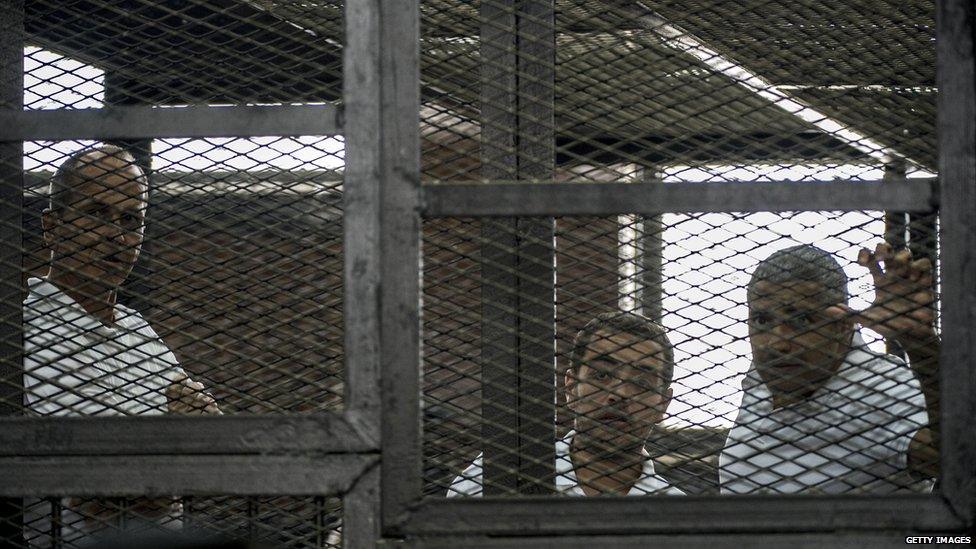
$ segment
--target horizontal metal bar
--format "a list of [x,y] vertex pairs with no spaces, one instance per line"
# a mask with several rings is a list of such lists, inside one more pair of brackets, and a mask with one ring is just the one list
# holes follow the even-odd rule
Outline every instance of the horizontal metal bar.
[[787,181],[764,183],[740,182],[664,183],[625,182],[607,183],[549,183],[439,184],[423,186],[423,214],[428,217],[479,216],[529,216],[638,214],[651,215],[668,212],[713,212],[890,210],[895,211],[932,211],[937,207],[938,197],[934,178],[920,178],[896,182],[864,181],[801,182]]
[[929,495],[884,496],[754,496],[591,498],[492,498],[461,500],[430,500],[419,505],[400,525],[388,525],[390,535],[471,535],[510,536],[530,531],[535,535],[609,535],[722,532],[821,532],[867,530],[948,531],[966,526],[940,497]]
[[332,105],[283,105],[279,106],[236,106],[214,107],[158,108],[146,106],[122,106],[97,109],[69,109],[22,111],[0,111],[0,141],[33,141],[178,138],[319,135],[334,135],[343,132],[339,109]]
[[0,456],[43,456],[185,454],[268,454],[305,452],[328,453],[348,453],[373,451],[379,449],[375,435],[355,413],[346,414],[241,416],[188,416],[90,417],[0,418]]
[[323,456],[184,456],[15,457],[0,459],[0,497],[45,496],[147,496],[186,495],[289,495],[294,496],[339,494],[348,490],[362,474],[379,461],[379,455],[336,454]]
[[[393,547],[434,549],[464,547],[468,549],[480,548],[511,549],[551,547],[589,549],[596,547],[632,548],[664,547],[671,549],[699,549],[705,547],[712,549],[740,549],[745,547],[759,549],[821,549],[825,547],[834,548],[881,549],[906,545],[906,540],[920,536],[932,536],[931,542],[935,542],[935,535],[945,536],[953,534],[946,532],[920,534],[916,533],[891,532],[880,533],[767,534],[705,535],[597,536],[531,536],[506,538],[502,537],[472,537],[416,538],[403,541],[385,540],[379,547]],[[957,532],[956,535],[969,536],[966,532]],[[911,541],[918,544],[923,541]]]

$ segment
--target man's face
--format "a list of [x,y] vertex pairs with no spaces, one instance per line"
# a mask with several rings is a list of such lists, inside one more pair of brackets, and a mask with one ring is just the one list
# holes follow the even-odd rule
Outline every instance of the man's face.
[[777,284],[763,281],[756,284],[749,305],[749,332],[754,362],[759,374],[773,395],[775,401],[786,403],[794,402],[810,396],[836,372],[850,348],[853,326],[850,321],[832,319],[826,312],[829,305],[824,303],[825,288],[820,284],[806,281]]
[[671,397],[671,389],[665,387],[661,375],[666,364],[660,344],[626,333],[613,333],[601,330],[596,333],[587,349],[578,372],[567,371],[566,379],[567,401],[575,416],[575,430],[597,444],[605,451],[629,450],[640,447],[648,437],[652,429],[662,418]]
[[44,215],[45,240],[53,252],[52,266],[55,270],[80,279],[80,283],[116,288],[126,279],[138,258],[142,243],[146,206],[146,187],[142,180],[139,168],[113,156],[104,156],[96,152],[85,158],[62,199],[63,207],[60,212],[46,211]]

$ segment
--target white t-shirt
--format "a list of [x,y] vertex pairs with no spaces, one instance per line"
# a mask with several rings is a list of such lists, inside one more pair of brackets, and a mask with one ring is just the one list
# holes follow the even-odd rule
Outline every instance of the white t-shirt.
[[[121,305],[116,306],[116,325],[109,328],[87,313],[82,306],[45,279],[31,278],[28,282],[30,292],[24,303],[24,372],[25,406],[34,414],[43,416],[144,415],[162,414],[167,411],[166,388],[183,373],[174,355],[143,318],[135,311]],[[25,536],[32,547],[50,547],[51,505],[33,498],[25,501]],[[61,535],[64,542],[79,541],[88,533],[82,516],[67,507],[68,499],[62,499]],[[171,527],[178,527],[177,517],[171,517]]]
[[907,451],[914,434],[928,423],[924,397],[919,384],[908,366],[897,357],[876,353],[867,348],[859,334],[855,332],[851,350],[835,375],[807,400],[773,410],[770,392],[753,367],[742,383],[744,395],[737,418],[720,457],[719,472],[721,493],[728,494],[768,493],[848,494],[853,493],[887,494],[898,491],[926,491],[931,489],[932,482],[911,479],[907,467]]
[[[563,438],[555,443],[555,484],[557,492],[565,495],[586,496],[577,479],[570,455],[570,443],[575,433],[571,431]],[[682,491],[672,486],[663,478],[655,474],[653,462],[643,449],[645,457],[642,474],[627,495],[631,496],[642,495],[686,495]],[[471,496],[478,497],[482,496],[483,474],[483,454],[480,455],[455,479],[448,490],[447,497]]]

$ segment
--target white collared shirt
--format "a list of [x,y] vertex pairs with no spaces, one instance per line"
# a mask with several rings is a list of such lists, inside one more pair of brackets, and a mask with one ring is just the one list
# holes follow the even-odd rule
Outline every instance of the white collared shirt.
[[24,303],[24,368],[25,406],[38,415],[144,415],[165,413],[167,409],[166,389],[182,372],[175,357],[138,312],[118,304],[115,311],[116,324],[110,327],[88,314],[81,305],[45,279],[32,278],[28,281],[30,293]]
[[[141,316],[133,310],[118,304],[115,310],[116,324],[110,327],[88,314],[81,305],[45,279],[31,278],[28,282],[30,292],[24,303],[24,371],[25,405],[32,413],[44,416],[153,415],[167,412],[166,388],[183,373],[174,355]],[[31,547],[50,547],[51,505],[35,498],[26,498],[24,515],[25,537]],[[69,507],[67,498],[61,500],[61,539],[66,546],[83,541],[91,534],[82,516]],[[176,513],[162,520],[166,529],[178,529],[183,524]],[[144,521],[134,520],[127,528],[147,527]]]
[[[570,455],[570,444],[575,433],[571,431],[562,439],[555,443],[555,484],[557,492],[565,495],[586,496],[577,479]],[[641,450],[645,457],[642,473],[629,492],[627,496],[648,495],[686,495],[682,491],[672,486],[664,479],[655,473],[653,462],[646,452]],[[454,480],[448,490],[447,497],[478,497],[482,496],[483,474],[483,454],[479,454],[477,458]]]
[[867,348],[859,334],[855,332],[851,350],[834,376],[822,387],[804,401],[773,410],[771,394],[753,367],[743,381],[743,400],[734,426],[730,431],[720,458],[719,472],[721,492],[728,494],[763,493],[802,493],[825,494],[860,493],[884,494],[900,491],[926,491],[931,489],[932,482],[912,480],[907,470],[907,451],[914,434],[928,423],[925,401],[919,384],[909,367],[897,357],[876,353]]

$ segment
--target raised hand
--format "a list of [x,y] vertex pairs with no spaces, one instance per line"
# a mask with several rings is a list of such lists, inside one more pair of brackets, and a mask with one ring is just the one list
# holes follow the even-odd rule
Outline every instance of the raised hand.
[[168,399],[168,408],[170,413],[185,414],[222,414],[213,397],[204,391],[204,386],[200,383],[192,380],[183,374],[167,388],[166,395]]
[[913,259],[911,252],[905,248],[896,252],[888,244],[878,244],[873,253],[866,249],[860,249],[857,263],[868,268],[874,280],[876,296],[872,305],[858,315],[859,322],[888,338],[893,338],[905,347],[924,345],[935,338],[934,319],[933,267],[929,258]]

